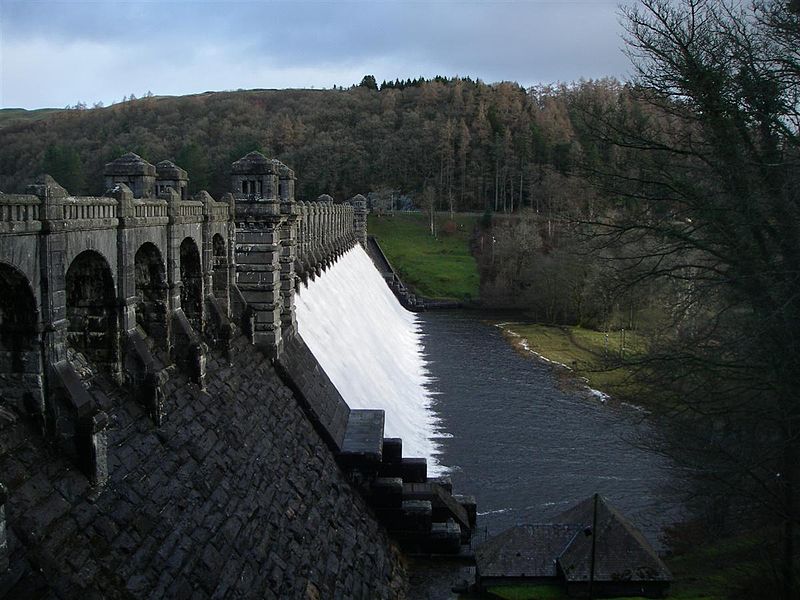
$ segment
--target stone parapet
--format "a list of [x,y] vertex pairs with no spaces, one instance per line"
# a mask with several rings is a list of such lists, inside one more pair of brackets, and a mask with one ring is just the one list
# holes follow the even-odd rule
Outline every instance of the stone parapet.
[[37,196],[32,194],[23,195],[19,194],[5,194],[0,191],[0,233],[34,233],[40,231],[42,227],[40,216],[41,199]]
[[323,269],[355,244],[356,215],[354,206],[348,203],[335,203],[329,195],[323,195],[313,202],[298,202],[297,218],[298,222],[297,231],[295,270],[299,280],[305,280],[310,275],[318,275]]
[[[325,194],[312,202],[295,201],[295,172],[280,162],[253,151],[231,166],[231,192],[219,202],[203,191],[187,198],[188,172],[168,160],[153,165],[131,152],[105,165],[106,192],[101,196],[73,196],[49,175],[42,175],[21,194],[0,194],[0,266],[29,286],[32,295],[29,338],[41,372],[20,376],[7,365],[32,362],[26,353],[13,352],[0,362],[0,381],[24,382],[18,395],[35,398],[43,421],[54,401],[43,371],[66,359],[66,348],[75,344],[122,382],[151,377],[128,341],[138,326],[170,362],[177,362],[202,385],[205,337],[220,341],[220,322],[232,318],[269,356],[279,357],[284,340],[296,332],[295,295],[299,280],[319,274],[364,235],[366,208],[361,195],[344,204]],[[155,387],[143,403],[156,421],[161,418]],[[209,306],[214,307],[213,323],[209,323]]]

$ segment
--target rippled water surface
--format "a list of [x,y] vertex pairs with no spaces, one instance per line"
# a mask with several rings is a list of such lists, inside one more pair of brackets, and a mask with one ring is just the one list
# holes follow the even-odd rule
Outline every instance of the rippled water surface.
[[434,381],[428,385],[435,395],[433,410],[441,420],[439,426],[451,436],[441,440],[439,462],[449,468],[456,493],[474,494],[478,503],[480,533],[477,542],[517,523],[543,522],[596,492],[603,494],[636,524],[656,546],[662,527],[680,519],[681,513],[674,476],[666,459],[641,447],[640,440],[654,434],[640,410],[612,402],[604,404],[581,393],[559,390],[550,366],[515,351],[496,327],[480,320],[477,315],[463,311],[431,312],[420,314],[428,368]]

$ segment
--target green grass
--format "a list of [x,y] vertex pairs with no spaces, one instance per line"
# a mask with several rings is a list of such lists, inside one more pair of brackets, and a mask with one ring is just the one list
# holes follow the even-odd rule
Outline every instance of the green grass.
[[437,224],[442,228],[436,239],[430,235],[428,216],[421,213],[396,213],[392,215],[377,216],[369,215],[368,233],[376,236],[385,254],[405,284],[424,297],[439,299],[453,299],[467,302],[477,300],[479,292],[479,276],[476,263],[469,250],[469,242],[473,228],[478,216],[472,215],[456,214],[455,221],[456,227],[452,233],[446,233],[444,225],[448,218],[447,213],[440,213],[437,217]]
[[[518,334],[527,341],[529,348],[550,360],[564,364],[571,368],[576,376],[586,378],[592,388],[620,397],[630,398],[637,394],[637,386],[631,379],[631,373],[623,366],[618,366],[623,335],[619,331],[601,332],[575,326],[567,327],[551,326],[525,322],[510,322],[505,327]],[[626,331],[624,346],[622,353],[623,359],[639,355],[645,350],[642,339]]]
[[500,598],[504,600],[566,600],[569,598],[561,585],[516,585],[514,586],[499,586],[488,588],[488,592],[494,597]]
[[[567,600],[570,598],[561,585],[547,585],[541,584],[539,585],[530,585],[500,586],[492,587],[487,590],[491,596],[505,600]],[[619,600],[646,600],[641,597],[620,597]]]
[[[779,566],[775,560],[780,551],[777,545],[777,531],[766,529],[696,545],[683,553],[669,558],[667,563],[675,578],[669,597],[678,600],[723,600],[727,598],[776,598],[780,596],[780,585],[773,570]],[[800,558],[794,562],[796,577],[800,572]]]

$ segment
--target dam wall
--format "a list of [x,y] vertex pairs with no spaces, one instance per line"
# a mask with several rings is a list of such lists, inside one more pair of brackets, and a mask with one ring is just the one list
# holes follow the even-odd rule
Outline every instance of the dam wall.
[[[347,203],[295,201],[293,171],[279,162],[252,152],[231,166],[231,191],[218,201],[205,192],[188,195],[188,173],[168,160],[153,165],[131,152],[105,166],[106,193],[99,197],[75,197],[46,174],[28,187],[25,194],[0,194],[0,593],[0,597],[120,597],[403,598],[407,583],[398,543],[405,552],[459,552],[474,525],[474,503],[454,501],[446,481],[429,481],[424,459],[404,458],[401,440],[383,438],[383,410],[351,410],[297,332],[294,293],[303,280],[316,277],[348,249],[366,240],[366,202],[359,195]],[[415,484],[413,499],[405,490]]]

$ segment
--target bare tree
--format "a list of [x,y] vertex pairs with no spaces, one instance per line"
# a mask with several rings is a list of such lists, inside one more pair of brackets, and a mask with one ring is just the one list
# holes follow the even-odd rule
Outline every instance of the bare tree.
[[781,551],[780,595],[787,600],[799,594],[793,566],[799,514],[797,489],[800,477],[800,176],[798,101],[800,32],[796,2],[763,1],[751,6],[736,1],[642,0],[637,7],[624,9],[627,47],[637,73],[631,104],[601,103],[582,107],[598,139],[619,149],[616,166],[592,173],[602,190],[619,205],[613,217],[591,222],[600,247],[613,262],[619,280],[629,285],[660,281],[669,288],[670,327],[654,340],[648,357],[638,365],[662,396],[663,415],[682,431],[683,457],[699,472],[728,486],[729,498],[746,501],[759,517],[779,524]]

